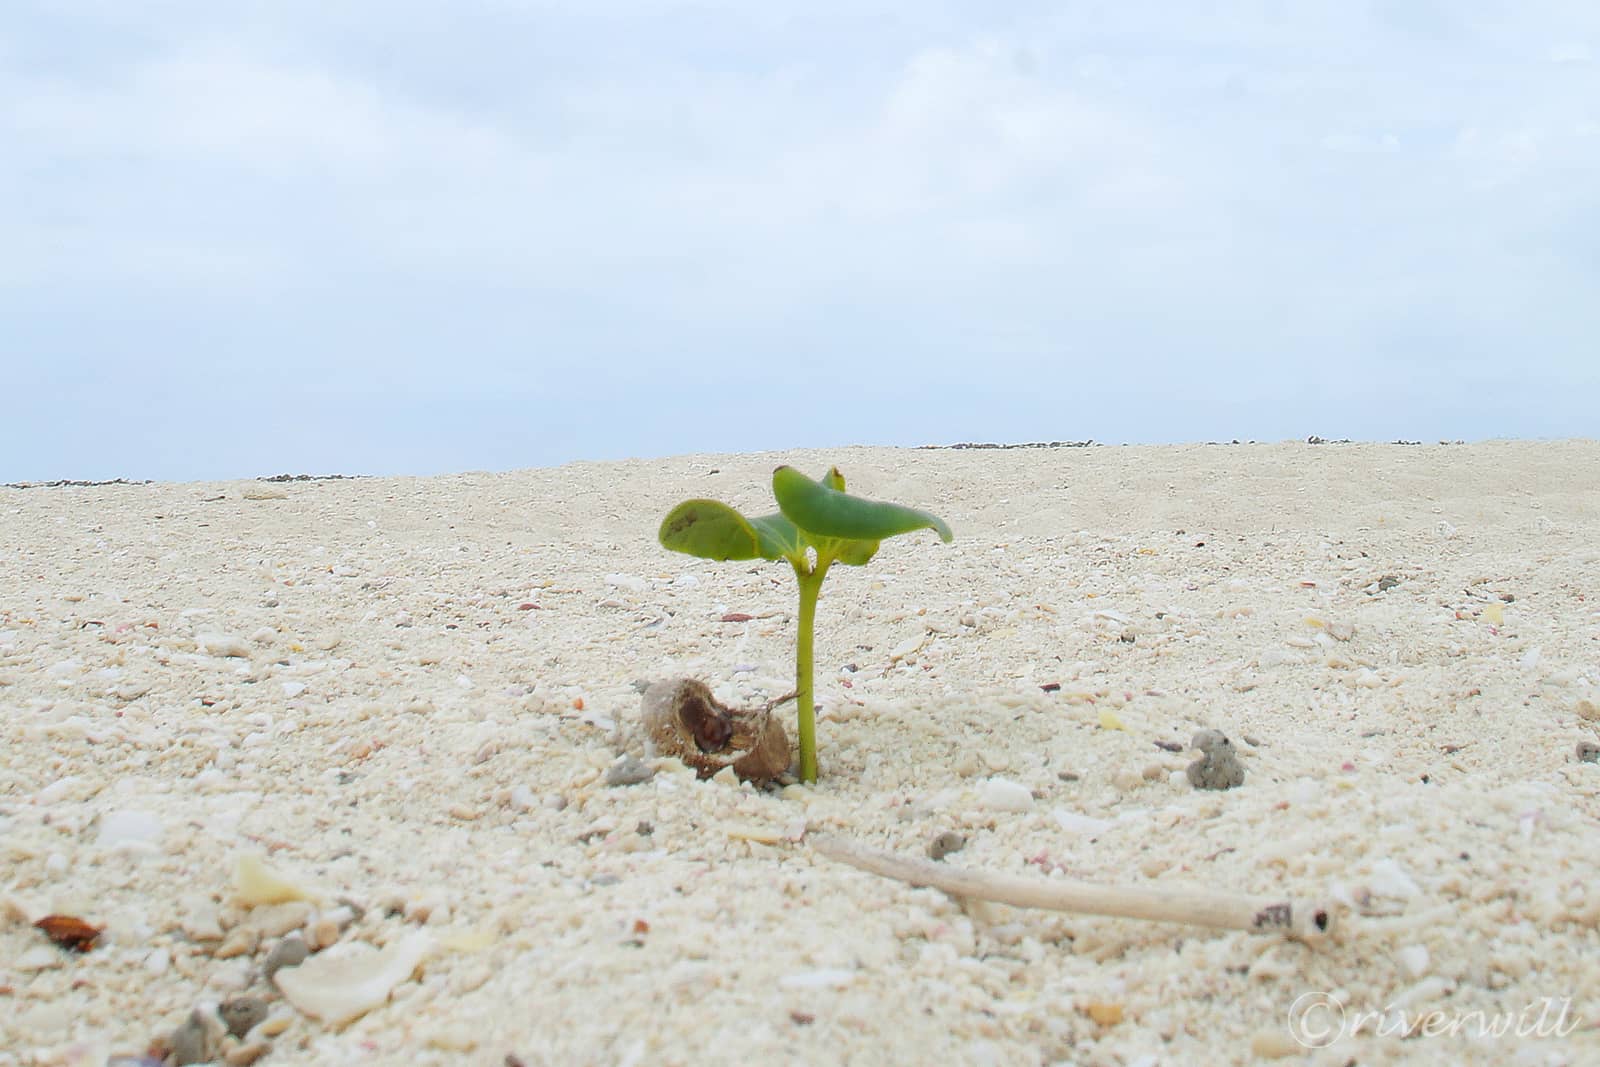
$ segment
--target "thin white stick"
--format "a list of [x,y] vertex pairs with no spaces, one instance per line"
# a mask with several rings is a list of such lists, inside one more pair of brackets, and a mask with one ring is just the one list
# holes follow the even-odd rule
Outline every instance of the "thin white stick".
[[1328,903],[1191,890],[1187,891],[1131,886],[1108,886],[1078,881],[1028,879],[973,870],[872,849],[838,837],[813,833],[806,836],[817,852],[866,871],[920,886],[929,886],[958,897],[972,898],[1025,907],[1240,930],[1261,934],[1283,934],[1311,941],[1330,932],[1335,917]]

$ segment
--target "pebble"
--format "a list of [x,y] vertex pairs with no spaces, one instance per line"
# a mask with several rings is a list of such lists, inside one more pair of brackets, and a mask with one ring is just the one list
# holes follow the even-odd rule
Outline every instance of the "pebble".
[[1583,763],[1600,763],[1600,743],[1589,740],[1577,742],[1576,749],[1576,758]]
[[653,778],[656,772],[654,768],[646,764],[635,755],[630,754],[621,758],[607,769],[605,776],[605,784],[611,787],[630,786],[647,782]]
[[819,969],[811,971],[792,973],[779,978],[780,987],[790,989],[810,989],[841,988],[851,983],[857,976],[857,971],[844,969]]
[[1410,978],[1420,978],[1427,970],[1430,958],[1429,951],[1425,946],[1418,944],[1411,944],[1398,950],[1396,956],[1402,968]]
[[111,812],[101,817],[98,827],[97,844],[115,850],[143,852],[156,852],[163,833],[162,821],[156,816],[146,811],[127,810]]
[[290,937],[282,940],[269,952],[262,965],[262,975],[265,980],[272,981],[277,972],[283,968],[300,966],[310,955],[309,945],[300,937]]
[[243,925],[256,929],[264,939],[283,936],[305,925],[313,913],[312,905],[304,901],[292,901],[280,904],[256,907]]
[[1264,1030],[1255,1034],[1250,1043],[1250,1048],[1253,1055],[1263,1059],[1279,1059],[1306,1054],[1307,1047],[1298,1042],[1288,1033],[1277,1030]]
[[34,794],[33,803],[40,806],[52,805],[66,798],[83,780],[79,775],[68,775],[51,782]]
[[1579,718],[1588,721],[1600,721],[1600,705],[1589,699],[1578,699],[1575,705],[1575,711]]
[[246,926],[239,926],[230,931],[213,953],[216,959],[229,959],[254,953],[262,940],[261,930]]
[[192,941],[221,941],[224,936],[217,907],[209,898],[194,893],[184,898],[182,912],[184,917],[180,921],[180,928],[185,937]]
[[312,923],[306,933],[307,944],[315,951],[320,951],[329,947],[337,942],[341,933],[341,929],[335,921],[327,917],[322,917]]
[[934,836],[930,841],[927,847],[927,855],[934,860],[942,860],[945,856],[963,849],[966,843],[965,837],[960,833],[953,831],[944,831]]
[[1023,812],[1033,808],[1034,799],[1030,790],[1019,783],[1005,778],[996,776],[985,780],[980,786],[978,792],[979,806],[991,811]]
[[1131,768],[1124,767],[1117,770],[1111,777],[1111,784],[1120,791],[1127,792],[1139,788],[1144,782],[1142,775]]
[[250,658],[250,648],[245,641],[233,635],[214,633],[203,633],[196,636],[196,641],[201,651],[213,656],[224,658]]
[[929,636],[924,632],[901,641],[890,652],[890,663],[896,663],[911,656],[921,648]]
[[66,958],[61,951],[46,945],[38,945],[25,950],[9,962],[9,968],[24,973],[33,973],[62,966]]
[[1092,835],[1100,833],[1111,828],[1113,821],[1094,817],[1064,809],[1057,809],[1052,813],[1054,819],[1059,826],[1070,833]]
[[421,925],[432,923],[437,924],[448,921],[450,910],[449,902],[443,893],[432,892],[407,902],[402,910],[405,921]]
[[442,1029],[433,1031],[428,1034],[426,1040],[429,1047],[452,1052],[470,1052],[477,1048],[479,1043],[478,1035],[471,1029],[463,1025],[448,1025]]
[[210,970],[205,982],[205,990],[226,996],[242,993],[254,982],[257,976],[247,961],[242,960],[236,965],[220,965]]
[[1189,765],[1186,770],[1186,777],[1193,788],[1207,790],[1226,790],[1241,786],[1244,780],[1244,768],[1239,762],[1233,745],[1225,735],[1215,730],[1202,730],[1193,737],[1190,747],[1203,753],[1202,757]]
[[248,501],[267,501],[288,499],[288,491],[276,485],[253,485],[245,488],[241,491],[241,498]]
[[268,1006],[266,1001],[258,997],[240,997],[223,1002],[219,1008],[219,1014],[228,1032],[234,1036],[242,1039],[258,1024],[268,1016]]
[[215,1059],[220,1047],[218,1028],[202,1009],[196,1007],[184,1022],[172,1032],[168,1040],[170,1052],[166,1061],[178,1067],[186,1065],[207,1063]]
[[1409,899],[1420,895],[1421,889],[1413,879],[1393,860],[1385,858],[1374,862],[1367,884],[1370,891],[1376,895],[1400,899]]

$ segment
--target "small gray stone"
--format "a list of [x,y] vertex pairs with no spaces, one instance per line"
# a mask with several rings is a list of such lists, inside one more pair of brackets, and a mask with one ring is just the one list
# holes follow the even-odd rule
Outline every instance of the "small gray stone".
[[262,965],[262,974],[264,979],[270,982],[280,968],[298,966],[310,955],[309,947],[301,937],[285,937],[268,954]]
[[963,835],[954,831],[945,831],[938,834],[931,839],[927,847],[927,855],[934,860],[942,860],[946,855],[959,851],[964,848],[966,841]]
[[219,1008],[219,1013],[229,1033],[238,1038],[242,1038],[259,1023],[267,1017],[268,1007],[265,1001],[256,997],[240,997],[223,1002]]
[[1244,778],[1244,768],[1239,762],[1233,745],[1225,735],[1215,730],[1203,730],[1195,735],[1190,747],[1202,752],[1202,758],[1191,763],[1186,770],[1188,780],[1194,788],[1209,790],[1228,790],[1242,785]]
[[1586,763],[1600,763],[1600,743],[1586,740],[1578,743],[1576,747],[1576,754],[1579,761]]
[[168,1040],[169,1050],[167,1062],[177,1067],[206,1063],[212,1060],[219,1049],[211,1027],[201,1009],[196,1008],[185,1021],[173,1031]]
[[637,785],[651,780],[656,773],[654,768],[647,765],[636,756],[630,754],[620,759],[608,768],[605,775],[605,782],[607,786],[615,787]]

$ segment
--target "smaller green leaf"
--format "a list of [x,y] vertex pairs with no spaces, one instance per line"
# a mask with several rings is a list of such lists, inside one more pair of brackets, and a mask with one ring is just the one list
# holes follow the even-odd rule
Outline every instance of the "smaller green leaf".
[[744,560],[764,557],[761,538],[749,520],[733,508],[715,500],[694,499],[678,504],[663,520],[658,536],[661,544],[668,549],[711,560]]
[[897,504],[869,500],[851,495],[833,487],[844,483],[836,468],[819,483],[790,466],[780,466],[773,473],[773,490],[783,514],[807,534],[870,542],[924,528],[933,529],[945,543],[954,538],[946,523],[931,513]]
[[881,542],[877,540],[843,539],[827,539],[830,543],[830,552],[839,562],[853,566],[862,566],[869,562],[879,549]]
[[760,542],[760,553],[763,558],[770,560],[785,558],[792,561],[803,560],[806,544],[805,540],[795,524],[779,512],[749,520]]

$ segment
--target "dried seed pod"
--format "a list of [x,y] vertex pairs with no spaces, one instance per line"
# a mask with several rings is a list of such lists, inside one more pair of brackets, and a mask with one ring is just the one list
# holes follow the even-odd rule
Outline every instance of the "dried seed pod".
[[655,681],[646,689],[642,702],[642,719],[647,737],[657,755],[677,757],[706,779],[729,765],[741,779],[762,784],[785,772],[790,764],[789,738],[771,711],[787,697],[755,709],[729,708],[718,701],[705,683],[688,677]]

